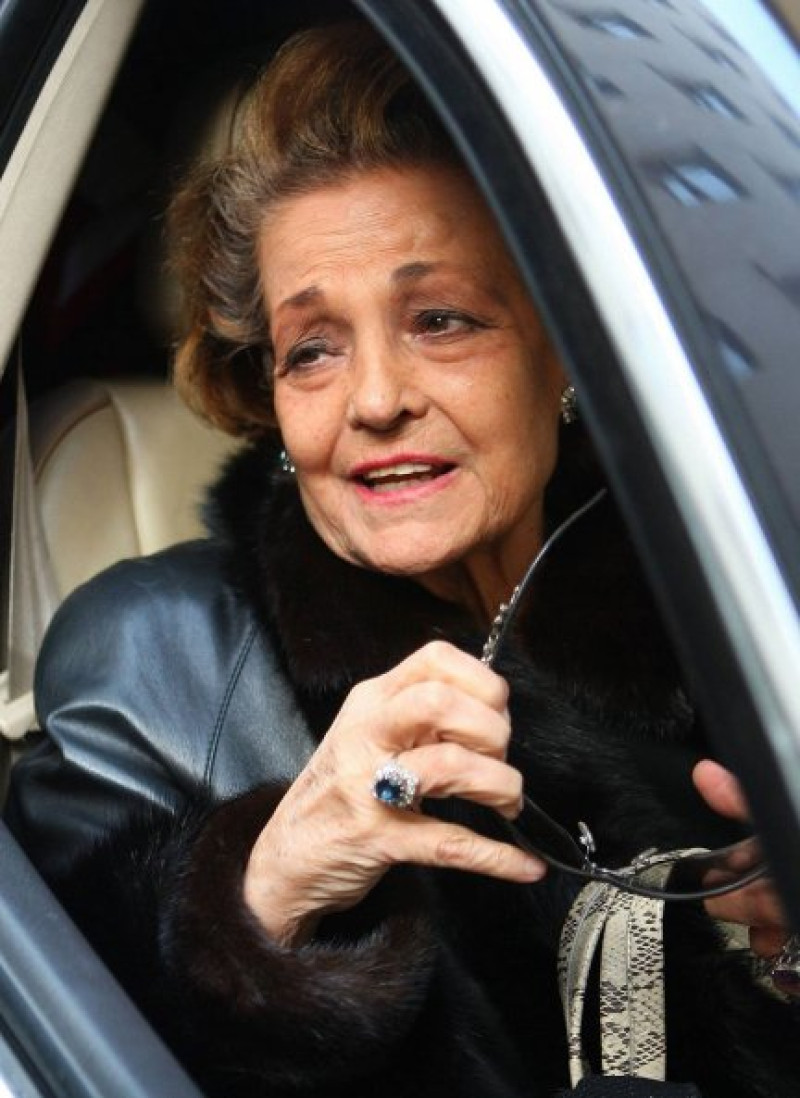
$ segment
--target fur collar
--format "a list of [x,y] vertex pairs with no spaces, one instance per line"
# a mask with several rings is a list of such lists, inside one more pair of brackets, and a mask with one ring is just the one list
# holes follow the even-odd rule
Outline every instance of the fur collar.
[[[338,698],[357,681],[381,673],[432,638],[445,637],[477,653],[485,637],[461,609],[431,596],[411,580],[373,573],[345,562],[330,552],[307,521],[294,479],[280,470],[277,441],[269,437],[245,448],[232,459],[208,497],[207,518],[212,532],[228,549],[232,578],[275,637],[291,680],[309,696]],[[608,501],[574,526],[544,563],[519,626],[527,658],[580,710],[599,716],[625,734],[681,739],[692,726],[693,713],[684,696],[672,651],[657,618],[653,602],[613,504]],[[578,483],[557,499],[551,499],[551,512],[567,512],[588,497],[587,485]]]

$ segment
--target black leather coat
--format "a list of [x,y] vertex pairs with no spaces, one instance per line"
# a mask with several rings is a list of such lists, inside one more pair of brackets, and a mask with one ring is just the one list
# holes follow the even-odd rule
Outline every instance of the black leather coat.
[[[450,872],[398,867],[353,911],[325,920],[314,943],[292,951],[268,941],[241,900],[242,874],[251,845],[286,786],[301,768],[354,683],[386,670],[424,642],[443,635],[477,652],[482,640],[461,613],[406,581],[361,571],[331,555],[305,520],[294,485],[280,473],[265,443],[237,458],[213,496],[213,538],[115,567],[67,600],[47,637],[38,672],[37,705],[46,734],[16,769],[7,816],[11,825],[96,947],[210,1094],[233,1098],[265,1095],[505,1098],[549,1096],[566,1085],[566,1053],[554,960],[561,923],[578,886],[552,872],[539,886],[523,887]],[[501,667],[512,685],[513,753],[530,793],[566,822],[590,818],[606,859],[627,858],[647,846],[719,841],[716,824],[692,804],[687,769],[706,747],[612,508],[605,508],[558,549],[527,613],[520,652]],[[799,1092],[797,1012],[755,986],[745,959],[721,948],[714,926],[696,905],[679,905],[667,922],[669,1077],[697,1084],[707,1098],[789,1097]],[[502,822],[469,804],[435,802],[430,808],[502,837]],[[597,1093],[662,1093],[648,1084],[642,1092],[605,1079]]]

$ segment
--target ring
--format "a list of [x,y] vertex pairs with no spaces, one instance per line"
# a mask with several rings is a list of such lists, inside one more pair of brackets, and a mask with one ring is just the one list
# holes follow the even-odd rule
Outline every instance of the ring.
[[407,809],[412,807],[416,798],[420,782],[418,776],[395,760],[391,760],[376,771],[372,785],[372,794],[375,799],[393,808]]
[[787,995],[792,996],[800,996],[800,935],[794,933],[788,939],[784,947],[773,963],[769,971],[770,976],[777,989]]

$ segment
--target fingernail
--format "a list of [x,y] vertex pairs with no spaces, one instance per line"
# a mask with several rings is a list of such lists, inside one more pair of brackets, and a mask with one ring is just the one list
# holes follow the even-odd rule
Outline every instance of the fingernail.
[[542,861],[531,856],[525,858],[525,872],[529,881],[533,882],[541,880],[545,876],[547,869],[546,865]]

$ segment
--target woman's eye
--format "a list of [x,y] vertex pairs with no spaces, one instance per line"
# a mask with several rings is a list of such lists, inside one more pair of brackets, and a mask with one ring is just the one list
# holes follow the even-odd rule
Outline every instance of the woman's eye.
[[330,349],[323,341],[315,340],[301,343],[291,348],[284,357],[283,362],[284,370],[300,369],[316,365],[328,354]]
[[427,310],[417,315],[415,319],[415,327],[420,334],[427,335],[450,335],[473,330],[482,326],[476,319],[464,313],[451,310]]

